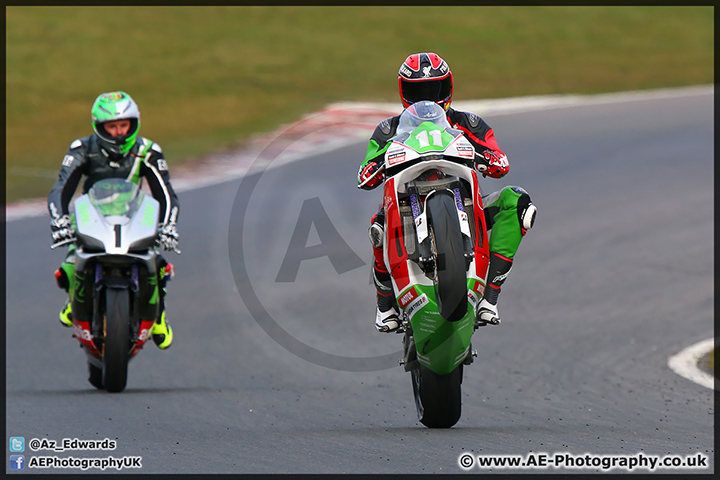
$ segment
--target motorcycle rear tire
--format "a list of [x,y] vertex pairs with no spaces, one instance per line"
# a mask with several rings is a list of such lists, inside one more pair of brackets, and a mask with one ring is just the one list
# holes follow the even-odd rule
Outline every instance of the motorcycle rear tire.
[[106,288],[106,296],[104,326],[105,339],[103,361],[102,383],[106,391],[115,393],[125,390],[127,378],[130,343],[130,334],[129,321],[130,311],[129,292],[125,289]]
[[446,375],[438,375],[426,367],[421,365],[411,371],[413,384],[413,389],[419,422],[429,428],[449,428],[456,424],[461,414],[461,387],[463,372],[462,364]]
[[467,290],[466,267],[463,240],[454,197],[448,193],[443,192],[432,195],[428,198],[426,204],[430,225],[434,239],[436,252],[436,274],[434,283],[439,312],[444,319],[451,322],[461,320],[467,313]]

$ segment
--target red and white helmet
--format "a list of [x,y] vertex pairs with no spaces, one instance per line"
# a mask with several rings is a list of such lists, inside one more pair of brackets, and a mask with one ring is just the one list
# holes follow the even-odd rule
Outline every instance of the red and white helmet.
[[399,69],[398,76],[399,92],[404,109],[417,101],[426,100],[435,102],[445,110],[449,108],[452,99],[453,87],[452,73],[447,64],[439,55],[431,52],[414,54],[407,57]]

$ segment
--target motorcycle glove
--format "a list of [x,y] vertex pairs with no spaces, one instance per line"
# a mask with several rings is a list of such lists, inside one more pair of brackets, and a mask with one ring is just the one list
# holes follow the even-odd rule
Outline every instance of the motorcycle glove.
[[175,223],[160,224],[156,243],[166,251],[174,251],[179,252],[178,248],[179,237]]
[[483,177],[489,176],[493,178],[500,178],[509,172],[509,164],[505,155],[501,155],[489,149],[487,149],[475,156],[475,166],[476,170],[482,173]]
[[371,161],[366,164],[361,170],[358,175],[359,179],[359,188],[363,188],[368,190],[373,189],[380,185],[384,179],[384,174],[381,170],[381,164]]
[[70,218],[68,214],[56,217],[52,219],[50,223],[51,227],[51,235],[52,243],[51,248],[53,248],[76,241],[76,235]]

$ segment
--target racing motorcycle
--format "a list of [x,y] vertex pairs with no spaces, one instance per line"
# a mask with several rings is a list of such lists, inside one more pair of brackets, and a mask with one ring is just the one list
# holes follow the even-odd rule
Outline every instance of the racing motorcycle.
[[125,389],[129,362],[149,339],[152,326],[159,313],[158,294],[158,257],[155,247],[155,240],[158,232],[159,202],[141,191],[138,185],[120,177],[98,181],[84,194],[74,201],[74,215],[76,226],[76,258],[72,307],[74,336],[86,353],[89,371],[89,381],[94,387],[111,392],[120,392]]
[[403,357],[399,362],[411,374],[414,395],[419,421],[429,428],[450,428],[459,420],[461,412],[461,387],[464,366],[470,364],[477,353],[471,349],[471,336],[481,324],[475,317],[475,306],[483,297],[489,260],[488,238],[477,172],[474,168],[475,149],[459,130],[453,129],[447,120],[445,111],[433,102],[417,102],[406,109],[400,116],[397,132],[385,154],[383,167],[385,172],[384,195],[385,219],[384,262],[391,275],[396,300],[401,312],[401,325],[397,332],[403,333]]

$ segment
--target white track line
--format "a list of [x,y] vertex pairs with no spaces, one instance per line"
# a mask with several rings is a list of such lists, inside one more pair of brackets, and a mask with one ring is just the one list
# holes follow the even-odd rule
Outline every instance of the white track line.
[[697,366],[699,359],[714,349],[714,338],[709,338],[686,348],[669,358],[668,365],[674,372],[683,377],[694,382],[711,389],[716,389],[715,386],[714,376],[701,370]]
[[[377,124],[383,119],[400,113],[402,107],[397,103],[340,102],[329,105],[319,112],[307,116],[293,124],[281,126],[275,133],[258,135],[248,150],[213,155],[197,162],[190,162],[173,171],[172,182],[174,189],[179,192],[203,187],[224,182],[244,176],[253,165],[260,168],[269,166],[256,161],[257,153],[269,142],[284,136],[294,142],[272,166],[276,166],[316,154],[333,150],[360,141],[366,141]],[[455,101],[452,105],[460,110],[471,111],[481,116],[493,116],[567,107],[604,104],[714,94],[714,85],[694,86],[644,91],[636,91],[591,95],[549,95],[470,101]],[[35,198],[6,205],[6,223],[20,219],[47,214],[47,198]]]

